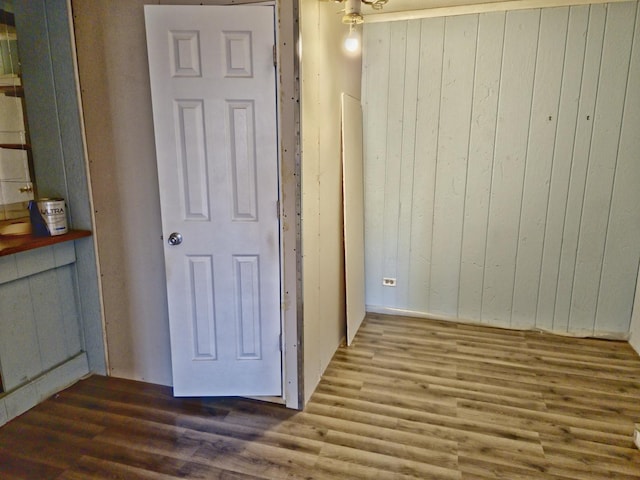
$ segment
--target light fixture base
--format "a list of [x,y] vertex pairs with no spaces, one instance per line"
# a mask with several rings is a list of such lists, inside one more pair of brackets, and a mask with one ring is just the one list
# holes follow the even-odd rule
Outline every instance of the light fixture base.
[[364,18],[363,17],[360,13],[356,12],[346,13],[342,18],[342,22],[343,24],[352,25],[358,25],[363,23],[364,22]]
[[[361,2],[362,3],[370,7],[375,10],[380,10],[387,4],[389,0],[360,0]],[[335,4],[336,3],[344,3],[349,0],[333,0]]]

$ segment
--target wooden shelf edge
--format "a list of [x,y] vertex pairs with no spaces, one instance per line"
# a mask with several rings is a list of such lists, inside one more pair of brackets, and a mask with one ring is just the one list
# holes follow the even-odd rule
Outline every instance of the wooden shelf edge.
[[48,237],[39,237],[30,235],[18,236],[0,236],[0,257],[31,250],[78,239],[91,236],[93,232],[85,230],[71,230],[67,234]]
[[24,89],[22,85],[0,85],[0,94],[8,96],[20,97],[24,96]]
[[19,150],[30,150],[31,146],[28,144],[22,143],[24,144],[16,143],[17,144],[0,143],[0,148]]

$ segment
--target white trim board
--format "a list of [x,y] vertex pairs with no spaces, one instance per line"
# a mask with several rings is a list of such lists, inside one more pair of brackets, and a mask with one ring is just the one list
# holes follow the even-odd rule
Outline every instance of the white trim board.
[[585,5],[592,4],[626,2],[630,0],[519,0],[509,0],[489,3],[481,3],[469,5],[463,5],[425,9],[364,15],[364,23],[376,23],[407,20],[473,14],[502,11],[559,7],[564,6]]

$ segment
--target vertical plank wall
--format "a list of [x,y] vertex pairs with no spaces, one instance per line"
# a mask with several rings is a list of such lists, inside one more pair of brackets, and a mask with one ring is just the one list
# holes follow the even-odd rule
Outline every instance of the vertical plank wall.
[[[640,28],[638,1],[504,12],[368,24],[364,28],[363,88],[365,179],[366,300],[369,309],[444,316],[515,328],[539,328],[576,334],[626,334],[629,328],[640,255]],[[384,276],[397,279],[395,288],[381,285]]]

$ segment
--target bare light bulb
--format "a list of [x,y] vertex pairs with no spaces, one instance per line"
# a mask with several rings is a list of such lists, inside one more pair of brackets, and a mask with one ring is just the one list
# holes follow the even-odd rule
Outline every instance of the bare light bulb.
[[345,38],[344,45],[345,50],[350,53],[356,53],[360,51],[360,37],[357,30],[351,26],[348,36]]

